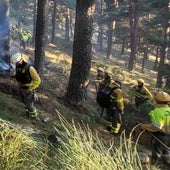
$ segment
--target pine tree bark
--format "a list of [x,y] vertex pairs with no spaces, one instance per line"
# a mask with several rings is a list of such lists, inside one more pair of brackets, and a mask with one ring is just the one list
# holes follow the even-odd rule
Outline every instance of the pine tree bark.
[[139,1],[137,0],[130,0],[129,5],[129,17],[130,33],[130,47],[131,51],[128,65],[128,70],[131,71],[135,68],[134,67],[136,60],[136,54],[137,38],[137,30],[139,17],[138,15],[139,5]]
[[44,59],[45,53],[46,37],[46,18],[47,14],[46,13],[46,9],[48,5],[48,0],[38,0],[37,8],[37,12],[36,29],[35,46],[35,58],[34,63],[35,67],[42,78],[43,77],[43,73]]
[[37,10],[37,0],[35,0],[34,3],[34,8],[33,21],[33,30],[32,43],[34,46],[35,42],[36,28],[36,24]]
[[52,44],[53,43],[55,38],[55,34],[56,22],[56,14],[57,4],[57,0],[54,0],[53,10],[52,21],[52,26],[51,39]]
[[71,70],[67,91],[65,97],[65,104],[70,105],[76,105],[83,101],[84,95],[85,95],[85,91],[84,89],[88,80],[91,64],[92,54],[91,56],[92,41],[91,43],[92,35],[92,31],[93,17],[95,5],[94,7],[94,0],[88,0],[84,1],[80,0],[76,0],[76,12],[75,29],[74,33],[73,52],[73,57]]

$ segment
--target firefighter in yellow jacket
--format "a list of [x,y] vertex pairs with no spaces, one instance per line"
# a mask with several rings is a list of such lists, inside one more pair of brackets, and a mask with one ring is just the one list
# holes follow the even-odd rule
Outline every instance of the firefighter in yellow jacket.
[[111,81],[108,86],[112,88],[113,90],[111,94],[110,95],[110,100],[111,104],[107,107],[107,112],[108,118],[109,116],[111,121],[111,125],[110,127],[111,133],[115,134],[119,133],[121,127],[122,121],[122,116],[124,112],[124,101],[123,92],[121,88],[121,86],[123,78],[121,75],[117,75],[114,77],[114,81]]
[[166,163],[170,165],[170,109],[169,105],[170,101],[170,95],[162,91],[158,91],[154,96],[155,105],[155,109],[150,112],[149,115],[151,119],[151,124],[144,124],[143,123],[142,128],[152,133],[153,135],[153,153],[152,155],[154,159],[161,159]]
[[25,104],[26,112],[28,116],[32,118],[36,118],[37,114],[37,111],[34,105],[35,93],[34,95],[35,91],[34,90],[40,86],[41,80],[35,68],[29,63],[29,59],[28,56],[22,53],[15,53],[15,54],[11,56],[11,62],[15,64],[16,66],[16,70],[15,77],[18,83],[20,93],[22,102]]
[[139,108],[139,107],[147,102],[147,101],[152,100],[153,97],[151,93],[147,88],[145,85],[144,80],[142,79],[138,79],[137,82],[138,84],[132,87],[133,92],[134,90],[135,96],[135,104],[137,108],[138,110]]
[[[105,73],[104,79],[95,81],[99,83],[99,86],[97,94],[97,101],[100,106],[104,108],[106,108],[106,117],[107,121],[106,125],[108,128],[108,130],[115,134],[119,133],[122,122],[122,115],[124,111],[124,104],[123,93],[121,89],[121,82],[123,79],[124,78],[120,75],[116,75],[113,80],[113,74],[110,70],[106,70]],[[106,93],[108,97],[106,99],[106,95],[105,95]]]

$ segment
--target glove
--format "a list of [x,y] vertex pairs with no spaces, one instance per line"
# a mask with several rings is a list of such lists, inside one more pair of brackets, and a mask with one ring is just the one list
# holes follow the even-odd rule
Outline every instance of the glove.
[[33,97],[33,101],[36,102],[38,101],[38,96],[34,91]]
[[125,114],[123,113],[125,112],[121,111],[121,115]]

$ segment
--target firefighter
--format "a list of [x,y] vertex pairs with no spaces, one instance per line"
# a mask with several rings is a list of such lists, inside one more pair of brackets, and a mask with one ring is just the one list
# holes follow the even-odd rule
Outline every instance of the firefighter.
[[153,145],[153,149],[152,154],[153,159],[162,159],[163,161],[164,162],[170,165],[170,109],[169,105],[170,101],[170,97],[167,93],[162,91],[158,91],[154,96],[155,105],[155,109],[150,112],[149,115],[151,119],[151,124],[147,125],[148,124],[143,124],[142,127],[145,130],[149,132],[151,132],[153,139],[152,141]]
[[21,43],[20,45],[23,47],[24,51],[25,50],[27,45],[29,45],[29,40],[30,42],[31,36],[32,36],[30,31],[29,30],[21,32],[21,41],[20,39]]
[[109,85],[108,85],[112,90],[112,91],[110,95],[110,102],[111,104],[106,108],[107,112],[108,120],[111,121],[110,127],[108,127],[112,134],[118,134],[120,130],[122,122],[122,116],[124,112],[124,103],[123,92],[121,88],[123,77],[123,76],[119,74],[114,77],[114,81],[111,81]]
[[99,91],[104,87],[106,87],[104,86],[112,80],[113,73],[111,72],[113,71],[107,70],[105,72],[104,70],[104,75],[102,79],[100,79],[94,80],[96,81],[94,82],[99,84],[98,87],[97,91]]
[[151,101],[153,97],[151,93],[147,88],[145,85],[145,83],[143,79],[138,79],[137,81],[137,85],[133,86],[132,89],[133,90],[135,94],[134,93],[135,97],[135,104],[137,109],[141,108],[139,107],[142,106],[144,104],[146,104],[149,100]]
[[29,59],[28,56],[22,53],[15,53],[11,58],[11,62],[16,65],[15,79],[17,80],[21,98],[22,101],[25,105],[25,107],[27,115],[28,116],[32,118],[36,118],[37,116],[37,111],[34,105],[34,101],[36,96],[35,93],[35,89],[38,88],[41,82],[41,80],[37,72],[33,66],[29,63]]
[[99,80],[95,80],[95,84],[96,82],[98,86],[96,86],[97,97],[96,98],[97,102],[100,106],[102,108],[100,116],[101,119],[103,117],[104,109],[106,109],[106,108],[110,103],[110,101],[109,101],[111,89],[107,88],[107,86],[112,80],[113,73],[109,70],[106,70],[104,73],[104,78]]

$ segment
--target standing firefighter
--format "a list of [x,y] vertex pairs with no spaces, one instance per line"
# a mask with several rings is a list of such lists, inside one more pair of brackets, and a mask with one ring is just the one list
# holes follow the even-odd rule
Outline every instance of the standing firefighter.
[[107,71],[105,73],[105,79],[101,81],[100,80],[99,89],[97,95],[97,101],[100,106],[104,108],[106,108],[107,120],[108,122],[107,126],[111,132],[117,134],[119,131],[122,123],[121,116],[123,114],[124,108],[123,93],[122,95],[121,85],[120,74],[115,80],[115,82],[112,78],[113,74],[111,73],[113,72]]
[[29,45],[31,37],[32,37],[31,32],[28,30],[21,32],[21,41],[20,39],[21,43],[20,44],[23,48],[25,50],[27,45]]
[[112,89],[112,92],[110,96],[110,100],[111,104],[108,106],[107,110],[107,114],[111,119],[110,118],[111,122],[111,133],[117,134],[118,133],[119,133],[122,122],[122,116],[124,112],[124,102],[123,93],[121,87],[121,83],[122,85],[121,80],[122,82],[123,78],[121,75],[117,75],[114,79],[114,83],[112,83],[109,85]]
[[155,159],[161,159],[166,163],[170,165],[170,109],[169,105],[170,101],[170,96],[166,93],[162,91],[160,91],[155,94],[154,99],[156,103],[155,104],[155,109],[153,110],[149,113],[151,120],[152,123],[148,125],[143,123],[142,128],[143,129],[151,133],[153,138],[153,148],[152,157]]
[[35,69],[29,62],[28,56],[24,55],[26,54],[17,53],[13,55],[12,54],[11,60],[16,66],[16,72],[15,77],[18,83],[20,93],[22,102],[25,104],[26,112],[28,116],[32,118],[36,118],[37,114],[36,108],[35,108],[34,104],[35,96],[35,92],[34,90],[40,86],[41,80],[36,70]]
[[140,107],[140,106],[146,103],[150,100],[152,100],[153,97],[149,90],[146,88],[145,84],[143,79],[138,79],[137,82],[138,84],[132,87],[132,90],[134,90],[135,96],[135,104],[138,110]]

